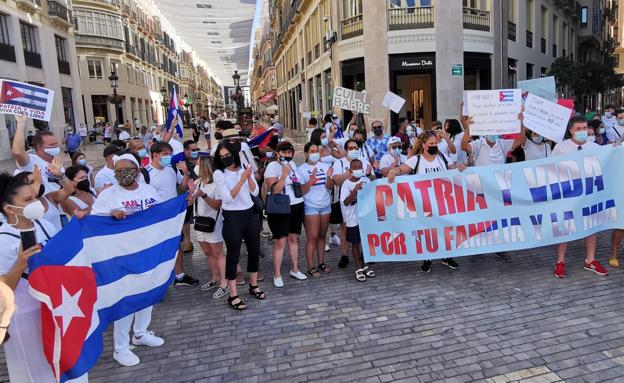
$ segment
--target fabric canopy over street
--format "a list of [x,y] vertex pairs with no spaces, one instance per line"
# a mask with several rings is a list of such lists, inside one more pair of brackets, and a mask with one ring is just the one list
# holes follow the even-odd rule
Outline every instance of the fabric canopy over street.
[[259,102],[265,104],[269,103],[272,100],[276,97],[276,93],[275,91],[272,91],[268,92],[259,99]]
[[199,0],[195,1],[165,0],[154,0],[157,5],[175,29],[177,34],[194,50],[198,57],[207,63],[213,73],[224,85],[233,83],[232,76],[237,69],[240,77],[240,85],[247,84],[251,32],[256,5],[256,0]]

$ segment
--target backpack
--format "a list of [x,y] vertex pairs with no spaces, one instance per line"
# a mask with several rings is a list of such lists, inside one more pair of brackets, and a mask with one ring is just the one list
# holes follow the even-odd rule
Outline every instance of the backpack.
[[[419,154],[417,157],[417,161],[415,166],[413,170],[412,169],[412,174],[417,174],[418,169],[422,155]],[[446,169],[448,170],[448,161],[445,156],[438,152],[437,157],[440,157],[443,161]]]

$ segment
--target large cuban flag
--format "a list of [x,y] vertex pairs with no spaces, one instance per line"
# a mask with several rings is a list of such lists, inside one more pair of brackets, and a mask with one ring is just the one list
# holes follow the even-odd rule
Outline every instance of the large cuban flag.
[[176,127],[176,131],[180,138],[184,137],[183,136],[183,115],[180,108],[175,87],[174,86],[172,91],[170,107],[168,113],[165,129],[168,130],[174,118],[178,116],[178,121]]
[[82,376],[94,366],[102,352],[102,335],[110,323],[161,301],[174,277],[173,271],[187,204],[185,194],[140,212],[121,220],[102,216],[89,216],[81,220],[74,219],[46,245],[42,252],[29,260],[29,281],[31,295],[42,302],[42,337],[45,355],[57,378],[61,382]]

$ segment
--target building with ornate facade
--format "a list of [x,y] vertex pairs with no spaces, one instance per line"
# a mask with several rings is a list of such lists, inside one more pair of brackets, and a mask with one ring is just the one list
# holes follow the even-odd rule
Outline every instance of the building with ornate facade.
[[275,67],[273,63],[270,24],[268,9],[268,2],[265,2],[265,6],[263,10],[263,17],[261,22],[255,32],[255,44],[252,51],[253,67],[251,78],[251,98],[254,110],[258,113],[262,113],[276,103],[276,78]]
[[[34,121],[29,123],[28,130],[49,129],[62,138],[65,125],[74,127],[83,122],[81,91],[78,66],[76,60],[71,4],[63,0],[8,0],[0,2],[0,78],[30,83],[52,89],[55,93],[51,118],[50,122]],[[15,129],[15,120],[12,115],[0,115],[0,160],[11,158],[10,146]]]

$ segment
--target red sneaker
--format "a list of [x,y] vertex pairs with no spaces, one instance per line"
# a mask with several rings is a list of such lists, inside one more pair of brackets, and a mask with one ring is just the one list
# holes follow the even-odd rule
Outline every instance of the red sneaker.
[[589,263],[585,261],[584,269],[595,272],[596,274],[604,276],[608,275],[608,272],[598,261],[594,260],[593,261]]
[[554,272],[554,276],[558,278],[564,278],[566,277],[565,268],[565,263],[563,262],[557,262],[555,265]]

